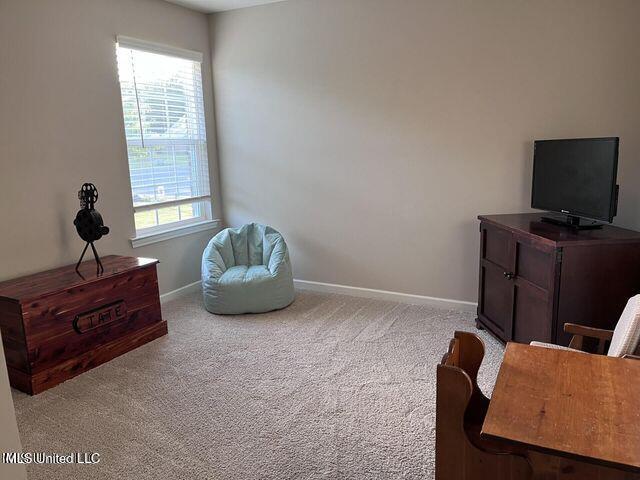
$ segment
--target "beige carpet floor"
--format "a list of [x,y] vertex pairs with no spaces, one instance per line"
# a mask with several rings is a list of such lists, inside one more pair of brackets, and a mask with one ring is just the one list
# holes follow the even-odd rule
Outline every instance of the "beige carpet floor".
[[[181,298],[163,305],[164,316],[168,321],[170,334],[33,398],[14,390],[14,399],[24,451],[99,452],[102,460],[96,465],[41,465],[28,467],[30,480],[117,479],[432,479],[434,467],[435,369],[455,329],[475,331],[474,314],[336,295],[299,292],[295,303],[285,310],[260,315],[216,316],[205,312],[197,294]],[[482,331],[488,351],[478,380],[483,390],[490,392],[502,355],[502,346]]]

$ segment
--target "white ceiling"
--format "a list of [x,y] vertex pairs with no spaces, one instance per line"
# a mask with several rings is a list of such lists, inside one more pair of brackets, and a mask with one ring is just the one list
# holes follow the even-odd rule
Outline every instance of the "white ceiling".
[[172,3],[178,4],[192,9],[207,13],[210,13],[247,7],[278,2],[284,0],[166,0]]

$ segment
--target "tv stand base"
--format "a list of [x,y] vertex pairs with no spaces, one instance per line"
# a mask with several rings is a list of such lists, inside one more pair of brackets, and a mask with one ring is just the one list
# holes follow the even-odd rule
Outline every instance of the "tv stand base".
[[585,223],[581,223],[581,218],[576,216],[568,215],[566,218],[548,217],[545,216],[541,217],[541,221],[544,222],[562,226],[575,230],[588,230],[601,229],[603,226],[603,224],[595,222]]

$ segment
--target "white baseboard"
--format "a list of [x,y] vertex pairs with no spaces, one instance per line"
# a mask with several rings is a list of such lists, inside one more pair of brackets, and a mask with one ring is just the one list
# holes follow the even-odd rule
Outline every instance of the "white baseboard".
[[201,281],[197,281],[187,285],[160,295],[160,300],[161,304],[162,304],[188,294],[199,291],[201,287]]
[[[418,305],[428,305],[441,308],[454,309],[475,313],[477,308],[477,304],[472,302],[433,297],[389,291],[311,281],[294,279],[294,284],[297,289],[328,293],[334,293],[358,297],[392,301]],[[165,303],[169,301],[191,293],[201,290],[201,281],[197,281],[159,296],[161,303]]]
[[346,295],[405,303],[419,305],[428,305],[441,308],[454,309],[475,313],[477,308],[477,303],[465,301],[426,296],[381,290],[326,283],[295,279],[294,283],[297,289],[329,293],[334,293]]

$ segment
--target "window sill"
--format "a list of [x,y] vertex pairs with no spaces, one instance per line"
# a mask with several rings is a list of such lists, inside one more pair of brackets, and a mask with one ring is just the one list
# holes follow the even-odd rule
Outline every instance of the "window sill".
[[154,233],[136,237],[130,239],[132,247],[136,248],[160,242],[179,237],[217,228],[221,224],[220,220],[209,220],[190,225],[178,227],[168,230],[162,232]]

